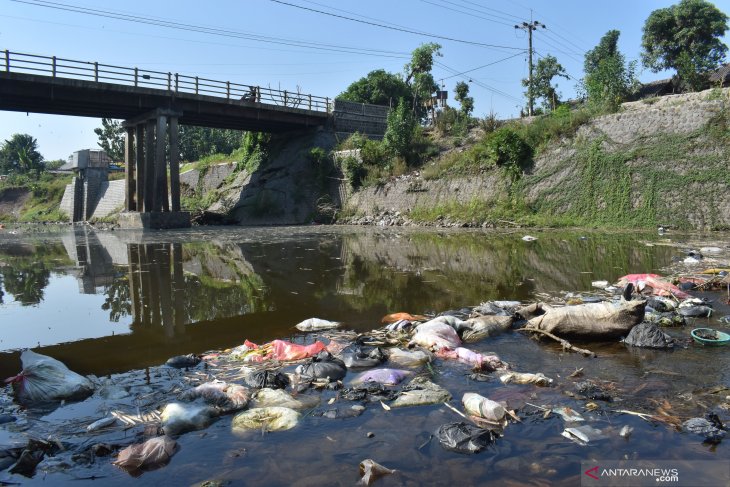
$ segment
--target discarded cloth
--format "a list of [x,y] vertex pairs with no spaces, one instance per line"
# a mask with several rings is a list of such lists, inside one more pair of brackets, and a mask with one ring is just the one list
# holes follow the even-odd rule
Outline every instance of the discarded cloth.
[[131,445],[120,451],[116,461],[112,464],[131,472],[142,469],[153,469],[164,465],[168,463],[171,457],[175,454],[177,445],[176,441],[166,436],[162,436],[147,440],[144,443]]

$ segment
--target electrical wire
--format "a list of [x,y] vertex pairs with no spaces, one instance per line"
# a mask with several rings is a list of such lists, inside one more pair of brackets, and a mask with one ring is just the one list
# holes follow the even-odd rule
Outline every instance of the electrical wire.
[[[436,6],[450,11],[461,13],[470,17],[474,17],[479,18],[484,20],[502,25],[511,26],[513,25],[501,21],[492,19],[472,13],[461,10],[427,0],[421,0],[421,2]],[[450,2],[446,0],[441,0],[445,3],[458,6],[458,7],[465,8],[469,10],[477,11],[468,7],[463,7],[457,4]]]
[[450,76],[439,78],[441,80],[449,79],[453,77],[460,76],[464,74],[472,72],[502,62],[524,54],[525,53],[521,52],[511,56],[503,58],[493,62],[474,68],[454,74]]
[[269,0],[271,2],[295,8],[341,19],[392,30],[402,32],[455,42],[472,45],[497,49],[520,50],[520,48],[478,42],[466,40],[418,31],[405,28],[394,27],[386,24],[359,19],[307,7],[279,0]]
[[240,31],[230,30],[171,21],[158,18],[127,14],[106,10],[89,8],[68,4],[43,0],[11,0],[13,2],[100,17],[185,31],[254,41],[317,50],[383,57],[403,58],[411,54],[403,52],[363,48],[320,43],[268,36]]

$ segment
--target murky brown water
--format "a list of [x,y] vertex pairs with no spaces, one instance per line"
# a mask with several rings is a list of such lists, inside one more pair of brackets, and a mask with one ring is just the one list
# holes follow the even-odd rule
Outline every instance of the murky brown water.
[[[498,233],[317,227],[256,229],[211,229],[153,233],[74,231],[53,235],[0,236],[0,373],[4,378],[19,372],[18,350],[26,347],[58,359],[79,373],[104,376],[161,364],[172,355],[233,347],[247,339],[259,343],[295,335],[294,324],[313,316],[344,322],[347,328],[363,332],[379,327],[381,316],[394,311],[439,312],[493,299],[538,300],[541,293],[590,292],[592,280],[614,281],[624,273],[660,272],[682,253],[675,247],[645,244],[659,240],[655,235],[539,232],[537,242],[521,242],[522,233]],[[712,408],[727,419],[728,412],[718,408],[730,391],[704,395],[708,388],[730,385],[730,348],[703,348],[689,343],[671,352],[630,349],[617,343],[585,343],[600,356],[590,360],[513,332],[469,346],[476,351],[493,351],[519,371],[542,372],[557,380],[552,388],[469,381],[467,366],[439,362],[436,382],[447,388],[459,404],[463,392],[475,392],[522,409],[523,423],[510,425],[492,449],[470,457],[448,452],[428,437],[442,424],[460,419],[443,405],[387,411],[371,404],[361,417],[335,420],[309,415],[293,431],[237,437],[230,432],[230,417],[224,417],[204,431],[181,436],[180,449],[167,467],[133,479],[100,458],[92,467],[54,468],[46,476],[40,471],[31,482],[64,482],[76,477],[103,476],[103,485],[141,484],[186,485],[217,478],[248,485],[352,485],[357,479],[357,463],[368,457],[400,471],[399,475],[378,480],[378,485],[506,485],[573,485],[580,482],[580,461],[590,458],[728,459],[727,445],[705,446],[698,439],[661,424],[654,426],[636,417],[609,412],[618,409],[649,411],[668,399],[673,413],[685,420]],[[569,406],[584,413],[606,438],[588,446],[579,446],[560,436],[565,425],[559,417],[544,419],[526,404]],[[615,392],[614,403],[599,402],[599,411],[584,412],[585,402],[566,395],[576,389],[568,374],[582,366],[586,378],[600,380]],[[43,419],[50,422],[71,421],[75,415],[101,417],[103,404],[67,405]],[[716,319],[730,312],[718,293],[702,295],[715,300],[716,314],[695,323],[726,329]],[[626,423],[636,429],[627,441],[616,433]],[[675,337],[687,339],[690,327],[668,330]],[[130,443],[118,433],[102,441]],[[123,376],[143,378],[141,371]],[[324,401],[336,393],[326,391]]]

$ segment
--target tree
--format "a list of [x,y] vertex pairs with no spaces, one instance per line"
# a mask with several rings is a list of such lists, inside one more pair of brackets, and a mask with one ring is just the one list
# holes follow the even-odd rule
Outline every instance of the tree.
[[404,100],[400,99],[398,105],[388,113],[386,130],[383,140],[385,146],[398,156],[405,157],[409,154],[412,142],[416,132],[417,122],[411,111]]
[[411,56],[411,60],[404,68],[406,75],[405,82],[413,89],[413,99],[414,111],[421,118],[424,114],[424,110],[420,101],[430,99],[433,92],[439,89],[432,76],[431,71],[436,56],[442,56],[440,50],[442,46],[436,43],[427,43],[420,46],[413,51]]
[[564,69],[554,56],[548,55],[538,61],[533,75],[532,84],[532,90],[530,90],[530,79],[523,79],[522,84],[532,92],[535,98],[542,98],[544,107],[550,109],[555,109],[559,101],[559,95],[557,91],[557,84],[553,87],[552,80],[556,77],[563,77],[569,80],[569,77]]
[[105,151],[112,161],[118,162],[124,160],[125,152],[124,153],[125,130],[120,121],[106,118],[102,118],[102,127],[95,128],[94,132],[98,137],[99,140],[98,145]]
[[728,16],[706,0],[682,0],[679,4],[653,11],[646,20],[643,30],[642,43],[642,61],[644,65],[656,72],[666,69],[676,69],[681,86],[697,90],[705,88],[708,84],[706,74],[723,62],[728,48],[721,40],[728,28]]
[[637,68],[635,62],[626,63],[623,55],[619,52],[617,44],[620,32],[616,30],[609,30],[601,39],[597,46],[586,53],[584,64],[585,77],[582,84],[589,103],[597,107],[613,111],[625,100],[638,83],[635,73]]
[[179,128],[179,147],[181,154],[181,160],[186,161],[196,161],[206,156],[218,153],[229,154],[240,147],[241,145],[244,132],[230,129],[217,129],[204,127],[181,125]]
[[37,176],[44,170],[43,161],[43,157],[37,150],[38,145],[36,139],[30,135],[26,134],[14,134],[10,139],[5,141],[0,149],[0,172],[5,173],[15,173],[24,174],[34,172]]
[[390,105],[391,102],[396,103],[401,97],[410,104],[412,101],[412,93],[411,89],[399,75],[387,72],[382,69],[372,71],[365,76],[349,85],[347,89],[336,98],[359,103],[366,103],[380,105]]
[[468,96],[469,92],[469,85],[465,82],[461,81],[456,84],[455,91],[455,99],[460,103],[461,109],[461,113],[468,117],[470,116],[473,110],[474,106],[474,101],[473,97]]

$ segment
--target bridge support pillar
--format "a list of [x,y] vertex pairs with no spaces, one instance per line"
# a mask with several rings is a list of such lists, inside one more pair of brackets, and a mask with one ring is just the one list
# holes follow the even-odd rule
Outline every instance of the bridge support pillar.
[[[126,165],[126,185],[125,212],[120,215],[120,225],[129,228],[177,228],[190,226],[190,214],[181,211],[180,202],[179,173],[179,148],[178,117],[183,114],[170,110],[158,109],[125,122],[126,131],[125,155]],[[170,182],[168,187],[168,169]]]

